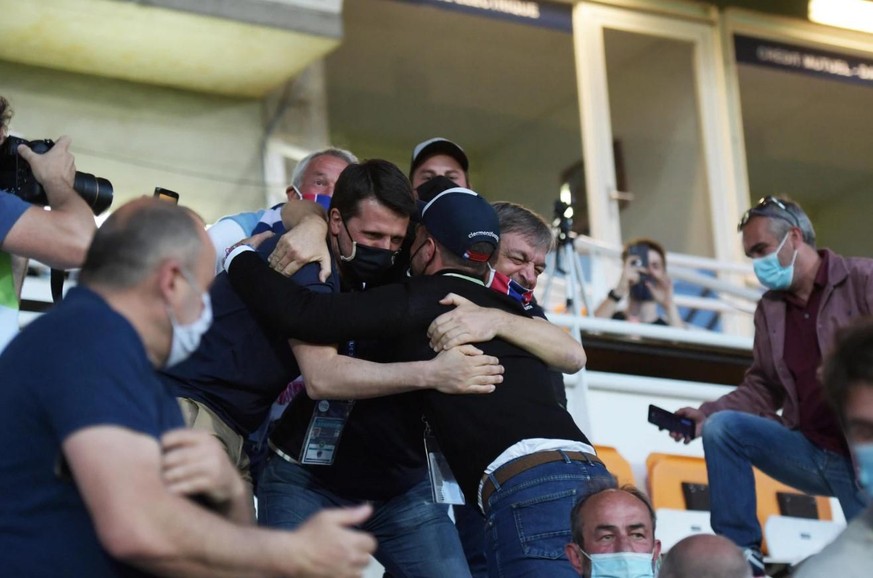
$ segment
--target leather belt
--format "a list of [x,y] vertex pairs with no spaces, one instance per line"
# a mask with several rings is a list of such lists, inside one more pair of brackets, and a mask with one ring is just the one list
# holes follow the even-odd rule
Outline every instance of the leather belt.
[[582,462],[587,462],[605,465],[596,455],[577,451],[570,451],[548,450],[525,455],[510,461],[501,466],[490,475],[485,475],[481,495],[483,508],[487,508],[489,496],[496,490],[492,477],[496,480],[498,485],[503,485],[511,478],[537,466],[554,462],[565,461],[565,457],[571,461]]

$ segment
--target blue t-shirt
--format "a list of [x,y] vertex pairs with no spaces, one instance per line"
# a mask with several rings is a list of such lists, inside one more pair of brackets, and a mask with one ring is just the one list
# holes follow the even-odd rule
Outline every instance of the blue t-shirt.
[[62,442],[73,433],[92,426],[109,425],[120,426],[158,439],[164,432],[184,425],[178,404],[157,379],[142,342],[130,322],[110,308],[100,296],[83,286],[73,288],[58,306],[29,325],[0,355],[0,439],[4,439],[4,450],[0,454],[0,568],[3,575],[54,578],[63,576],[96,578],[146,575],[109,557],[100,544],[93,523],[62,455]]
[[21,216],[31,205],[22,200],[13,194],[4,191],[0,191],[0,243],[2,243],[9,231]]
[[[160,377],[167,384],[174,395],[195,400],[207,406],[238,433],[247,436],[258,429],[267,417],[272,404],[291,381],[301,374],[289,345],[287,336],[269,329],[254,316],[231,287],[226,273],[221,273],[215,279],[210,292],[213,309],[213,323],[193,355],[185,361],[161,372]],[[325,284],[318,279],[319,265],[309,263],[292,276],[295,282],[318,292],[331,292],[338,287],[338,278],[334,272]],[[265,242],[258,251],[263,256],[269,255],[279,236]]]

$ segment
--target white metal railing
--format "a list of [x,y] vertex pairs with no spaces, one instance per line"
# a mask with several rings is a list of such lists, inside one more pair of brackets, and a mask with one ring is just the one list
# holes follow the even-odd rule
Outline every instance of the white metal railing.
[[[641,395],[649,397],[674,398],[685,399],[691,397],[701,402],[716,400],[729,390],[723,385],[708,384],[671,379],[655,378],[646,376],[624,375],[592,371],[586,371],[585,381],[589,390],[600,390],[612,393],[621,393]],[[693,391],[693,395],[689,395],[689,391]]]
[[[622,248],[585,236],[575,238],[572,251],[558,248],[564,261],[571,256],[578,259],[580,253],[590,255],[589,278],[585,278],[584,268],[561,261],[563,275],[555,272],[556,254],[550,255],[547,278],[538,283],[538,298],[546,310],[549,320],[570,330],[571,334],[585,344],[586,336],[596,334],[614,336],[637,340],[642,344],[663,344],[696,345],[740,353],[752,351],[751,317],[762,292],[760,288],[746,282],[754,275],[750,265],[723,262],[708,258],[674,253],[668,253],[670,277],[716,292],[712,297],[676,294],[674,298],[678,306],[717,312],[722,315],[739,315],[746,319],[746,331],[730,331],[735,327],[725,323],[729,330],[716,332],[693,326],[686,328],[634,323],[593,317],[593,311],[612,286],[603,278],[597,278],[597,272],[604,269],[602,261],[612,262],[615,273],[619,270]],[[665,399],[688,400],[698,403],[715,399],[730,390],[719,384],[583,370],[577,374],[565,376],[570,411],[585,432],[593,425],[589,405],[590,393],[619,394],[642,399]],[[585,305],[582,315],[562,306],[562,297]],[[567,289],[578,291],[578,295],[567,295]]]
[[572,330],[574,335],[580,335],[584,333],[600,333],[631,337],[637,337],[655,341],[689,344],[695,344],[744,351],[750,351],[752,346],[752,338],[747,336],[738,336],[708,331],[698,328],[686,329],[667,326],[649,324],[631,323],[624,321],[566,314],[549,313],[548,318],[552,322]]
[[[738,335],[752,335],[751,317],[763,291],[755,281],[751,264],[721,261],[710,258],[678,253],[668,253],[669,274],[672,279],[685,282],[712,292],[713,296],[680,294],[673,295],[677,306],[694,310],[715,312],[722,316],[726,333]],[[561,258],[572,255],[578,260],[580,254],[590,256],[588,279],[584,273],[585,267],[560,262],[563,273],[556,272],[557,253],[551,254],[546,262],[550,265],[539,284],[537,297],[547,311],[562,311],[560,295],[584,306],[577,309],[585,319],[590,319],[597,305],[605,297],[615,280],[603,272],[608,271],[617,276],[621,266],[620,259],[622,247],[579,234],[572,242],[572,251],[559,247]],[[661,330],[657,329],[651,336],[657,337]],[[574,311],[566,311],[569,315],[576,316]]]

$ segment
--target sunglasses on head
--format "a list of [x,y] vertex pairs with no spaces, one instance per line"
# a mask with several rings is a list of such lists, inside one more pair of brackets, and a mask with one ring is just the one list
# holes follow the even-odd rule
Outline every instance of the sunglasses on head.
[[796,216],[790,211],[785,203],[775,196],[769,195],[760,199],[758,203],[744,213],[738,225],[737,230],[741,232],[752,216],[763,216],[781,219],[788,222],[793,226],[799,228],[800,224]]

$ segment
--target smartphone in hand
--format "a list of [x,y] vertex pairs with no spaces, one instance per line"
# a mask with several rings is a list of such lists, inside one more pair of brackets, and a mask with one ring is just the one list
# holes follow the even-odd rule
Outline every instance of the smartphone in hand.
[[631,286],[630,291],[633,298],[638,301],[651,301],[653,297],[645,281],[651,281],[651,276],[643,271],[648,270],[649,264],[649,253],[650,249],[648,245],[644,243],[637,243],[628,248],[628,254],[632,259],[633,266],[640,270],[638,282]]
[[661,431],[665,429],[671,432],[680,434],[690,439],[694,439],[696,426],[695,422],[691,419],[682,417],[657,406],[650,404],[648,414],[648,421],[653,424],[658,426]]

